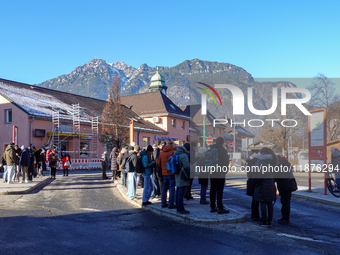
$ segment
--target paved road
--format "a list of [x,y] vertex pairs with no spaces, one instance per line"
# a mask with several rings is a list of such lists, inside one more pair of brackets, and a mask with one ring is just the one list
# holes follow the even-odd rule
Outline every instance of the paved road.
[[[275,225],[271,228],[261,227],[252,222],[215,226],[187,225],[170,220],[141,209],[135,209],[120,199],[117,191],[109,181],[100,180],[101,173],[93,173],[87,174],[77,173],[67,177],[60,177],[31,194],[0,196],[0,254],[7,254],[338,254],[340,247],[339,242],[340,216],[339,209],[301,200],[294,199],[293,206],[293,214],[296,215],[290,227]],[[244,195],[244,191],[236,187],[231,187],[226,190],[225,204],[235,209],[249,213],[249,198]],[[276,208],[275,218],[279,210]]]

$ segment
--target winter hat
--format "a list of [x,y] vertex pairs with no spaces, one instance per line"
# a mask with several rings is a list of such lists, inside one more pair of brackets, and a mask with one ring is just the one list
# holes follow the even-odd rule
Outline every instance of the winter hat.
[[331,153],[333,153],[334,152],[336,148],[335,147],[331,147]]
[[173,147],[174,147],[174,141],[170,139],[168,142],[168,146],[169,145]]
[[221,137],[218,137],[216,140],[216,144],[219,145],[223,145],[224,141],[225,140]]
[[189,153],[190,150],[190,144],[189,143],[186,143],[183,145]]
[[23,144],[21,147],[21,150],[24,150],[25,148],[25,146]]
[[141,150],[140,149],[139,145],[135,145],[134,148],[135,152],[137,150]]

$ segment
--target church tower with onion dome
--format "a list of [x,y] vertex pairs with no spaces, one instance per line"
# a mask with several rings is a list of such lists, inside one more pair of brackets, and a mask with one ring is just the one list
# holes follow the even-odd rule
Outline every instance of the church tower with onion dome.
[[165,81],[163,76],[159,73],[158,68],[157,66],[157,71],[155,75],[152,76],[151,81],[149,88],[149,92],[161,91],[165,96],[166,94],[167,86],[165,85]]

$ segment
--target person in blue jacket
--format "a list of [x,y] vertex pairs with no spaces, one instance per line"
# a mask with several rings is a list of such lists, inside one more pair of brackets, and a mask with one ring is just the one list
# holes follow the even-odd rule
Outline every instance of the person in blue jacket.
[[151,204],[152,204],[149,200],[151,196],[152,190],[153,192],[153,186],[151,178],[152,171],[152,167],[155,163],[155,161],[153,159],[148,157],[147,152],[144,150],[140,152],[140,156],[142,157],[142,163],[145,169],[144,173],[142,174],[144,178],[144,187],[143,194],[142,205],[145,206]]

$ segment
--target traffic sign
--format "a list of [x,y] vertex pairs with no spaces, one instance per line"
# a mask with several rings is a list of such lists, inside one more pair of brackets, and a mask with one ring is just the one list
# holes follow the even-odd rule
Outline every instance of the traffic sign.
[[229,145],[231,146],[235,146],[235,142],[234,141],[230,141]]
[[211,137],[207,137],[206,139],[206,143],[209,145],[211,145],[213,142],[213,138]]

